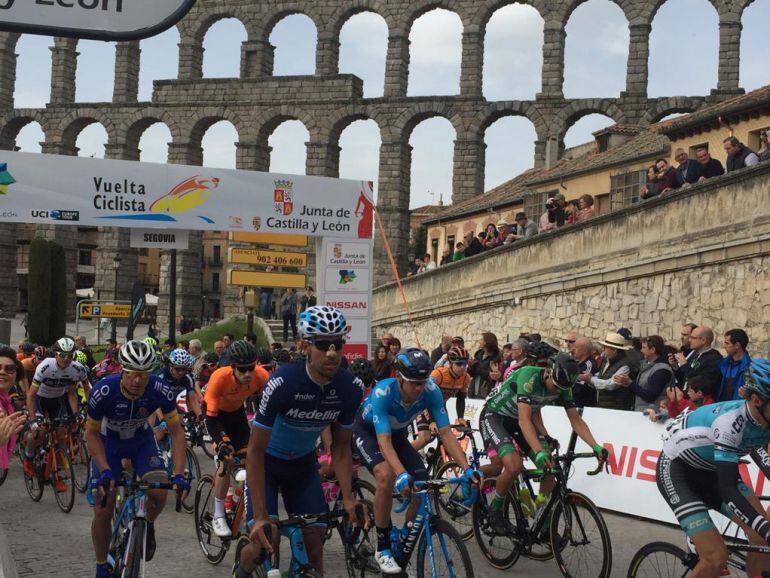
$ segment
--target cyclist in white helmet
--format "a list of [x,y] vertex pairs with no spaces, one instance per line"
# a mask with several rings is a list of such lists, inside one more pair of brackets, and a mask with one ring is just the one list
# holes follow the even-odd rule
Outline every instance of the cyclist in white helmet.
[[[251,576],[260,545],[272,550],[262,528],[269,520],[278,518],[278,495],[279,489],[288,515],[313,515],[327,511],[314,451],[319,434],[329,425],[332,430],[332,456],[342,493],[344,506],[353,521],[356,502],[351,489],[352,472],[351,437],[354,418],[363,396],[363,383],[340,366],[348,325],[343,314],[333,307],[312,306],[300,314],[300,334],[306,348],[306,361],[284,364],[273,373],[264,390],[258,411],[253,420],[247,455],[247,471],[249,491],[245,492],[252,544],[244,549],[236,575],[240,578]],[[324,527],[309,527],[303,531],[310,563],[317,572],[323,574],[323,555]]]

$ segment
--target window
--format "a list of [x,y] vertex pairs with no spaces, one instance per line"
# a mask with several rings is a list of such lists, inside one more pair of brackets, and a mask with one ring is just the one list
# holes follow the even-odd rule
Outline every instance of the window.
[[220,274],[218,273],[213,273],[212,276],[212,291],[216,292],[220,290]]
[[759,151],[763,147],[764,143],[761,140],[761,133],[766,133],[770,134],[770,127],[766,127],[753,131],[749,132],[748,137],[748,142],[745,143],[749,148],[755,151]]
[[89,249],[80,249],[78,252],[78,264],[84,266],[88,266],[92,265],[92,251]]
[[446,241],[449,248],[452,253],[454,252],[455,242],[455,235],[451,235],[447,237],[447,241]]
[[439,241],[438,238],[435,238],[431,240],[431,256],[433,261],[437,263],[438,255],[438,245]]
[[708,141],[703,143],[697,144],[689,147],[688,151],[688,155],[690,159],[696,159],[696,151],[700,149],[705,149],[707,152],[709,149],[709,145]]
[[220,262],[221,264],[221,246],[217,245],[213,245],[213,265],[215,266],[219,265]]
[[639,202],[640,189],[646,185],[646,170],[635,171],[611,176],[611,188],[610,192],[611,208],[612,211],[623,208],[635,203]]
[[149,249],[147,248],[140,248],[139,251],[139,256],[145,257],[149,256]]
[[27,271],[29,268],[29,249],[30,247],[28,243],[20,244],[17,249],[17,269]]
[[545,206],[547,199],[558,193],[558,191],[548,191],[546,192],[533,192],[525,195],[524,202],[524,211],[528,219],[537,223],[539,218],[545,210]]

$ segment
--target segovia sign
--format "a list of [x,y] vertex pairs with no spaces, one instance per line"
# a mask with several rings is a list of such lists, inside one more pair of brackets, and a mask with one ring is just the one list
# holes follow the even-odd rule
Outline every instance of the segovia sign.
[[155,35],[173,26],[187,14],[196,0],[0,0],[0,30],[36,34],[118,41],[137,40]]

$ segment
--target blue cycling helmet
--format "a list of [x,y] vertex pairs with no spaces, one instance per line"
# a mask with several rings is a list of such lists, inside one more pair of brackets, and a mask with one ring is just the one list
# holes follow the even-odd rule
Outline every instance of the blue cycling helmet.
[[394,360],[394,367],[403,379],[411,381],[421,381],[429,378],[433,368],[428,355],[425,351],[417,348],[403,348],[396,356]]
[[756,394],[770,401],[770,360],[754,358],[751,361],[745,373],[744,389],[748,391]]
[[303,339],[311,339],[317,336],[345,336],[348,330],[348,325],[345,317],[338,309],[326,306],[312,306],[301,313],[299,317],[299,330],[300,334]]
[[182,348],[178,348],[169,353],[168,359],[172,366],[181,367],[188,369],[192,369],[195,363],[195,359],[189,352]]

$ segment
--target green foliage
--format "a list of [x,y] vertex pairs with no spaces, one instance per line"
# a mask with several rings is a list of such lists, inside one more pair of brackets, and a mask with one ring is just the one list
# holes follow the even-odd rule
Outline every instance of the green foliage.
[[63,247],[55,242],[50,242],[50,285],[51,291],[50,298],[49,337],[51,341],[55,340],[66,334],[67,304],[69,296],[66,289],[66,255]]
[[[29,339],[34,343],[50,345],[52,339],[50,333],[51,303],[50,298],[51,284],[51,244],[44,238],[34,238],[30,245],[28,279],[28,323]],[[66,291],[61,292],[66,295]]]
[[[188,334],[178,336],[176,341],[185,340],[198,339],[202,342],[204,350],[208,352],[213,351],[213,345],[215,341],[220,340],[224,334],[232,334],[236,340],[242,339],[246,332],[246,320],[241,318],[234,318],[201,329]],[[257,347],[267,347],[269,344],[261,326],[255,320],[254,331],[257,336]],[[162,343],[164,338],[158,339]]]

